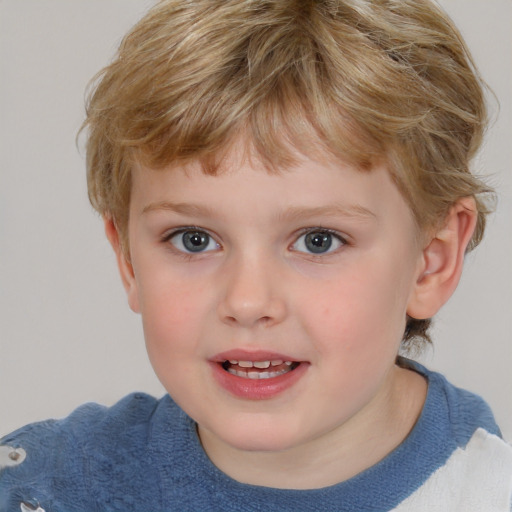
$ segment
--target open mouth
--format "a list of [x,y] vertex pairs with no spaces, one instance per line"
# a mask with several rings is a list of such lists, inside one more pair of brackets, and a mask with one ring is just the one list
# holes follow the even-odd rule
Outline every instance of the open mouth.
[[278,360],[254,361],[230,360],[225,360],[221,365],[224,370],[233,375],[244,378],[256,380],[259,379],[271,379],[288,373],[296,369],[300,364],[299,362]]
[[213,371],[213,375],[220,387],[236,397],[245,400],[262,400],[271,399],[280,395],[303,379],[310,365],[308,361],[298,361],[287,355],[265,350],[248,350],[232,349],[213,356],[210,361]]

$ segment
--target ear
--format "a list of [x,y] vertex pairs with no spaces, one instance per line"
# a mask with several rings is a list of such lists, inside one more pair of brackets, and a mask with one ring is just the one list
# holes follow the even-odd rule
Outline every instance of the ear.
[[129,306],[135,313],[140,313],[137,284],[133,268],[124,251],[120,239],[118,230],[113,219],[105,216],[104,219],[104,226],[106,235],[115,252],[119,271],[121,276],[122,282],[127,294]]
[[408,305],[407,314],[411,317],[417,319],[427,319],[435,315],[451,296],[457,287],[461,276],[466,249],[475,228],[477,220],[477,213],[475,201],[471,196],[459,200],[452,206],[445,220],[443,227],[436,232],[430,242],[423,251],[411,298]]

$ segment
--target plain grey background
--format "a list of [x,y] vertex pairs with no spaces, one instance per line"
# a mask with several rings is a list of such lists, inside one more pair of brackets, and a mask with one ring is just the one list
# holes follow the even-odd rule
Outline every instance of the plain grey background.
[[[132,390],[143,390],[158,396],[164,392],[147,362],[139,317],[130,312],[116,271],[114,256],[102,233],[102,223],[87,202],[83,157],[75,145],[75,135],[83,119],[84,90],[90,78],[111,58],[123,34],[153,2],[148,0],[0,0],[0,435],[31,421],[64,416],[85,400],[111,404]],[[488,176],[500,195],[497,211],[491,218],[483,245],[467,258],[465,273],[458,291],[435,321],[435,345],[421,356],[421,361],[445,374],[456,384],[481,394],[492,406],[506,438],[512,439],[512,337],[510,323],[512,312],[512,137],[512,2],[508,0],[442,0],[442,4],[452,16],[466,38],[484,78],[495,92],[500,104],[499,115],[496,100],[491,98],[492,125],[483,149],[474,166]]]

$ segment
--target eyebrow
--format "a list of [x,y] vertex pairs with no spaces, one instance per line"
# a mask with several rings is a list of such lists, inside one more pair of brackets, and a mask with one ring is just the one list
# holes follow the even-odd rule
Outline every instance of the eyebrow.
[[299,221],[305,218],[320,216],[337,216],[357,218],[364,220],[376,219],[377,217],[372,211],[365,207],[357,204],[351,205],[332,204],[318,207],[291,207],[285,210],[278,218],[291,221]]
[[178,203],[163,201],[161,202],[151,203],[143,208],[142,214],[153,211],[158,210],[163,210],[172,211],[179,214],[193,216],[213,216],[213,210],[206,206],[198,204],[184,203]]
[[[332,204],[316,207],[289,207],[279,214],[278,219],[288,221],[299,221],[310,217],[321,216],[337,216],[367,219],[375,219],[376,215],[372,211],[365,207],[357,204],[349,205]],[[210,217],[214,216],[214,210],[204,205],[189,203],[179,203],[164,201],[149,204],[142,209],[142,214],[157,210],[165,210],[188,216]]]

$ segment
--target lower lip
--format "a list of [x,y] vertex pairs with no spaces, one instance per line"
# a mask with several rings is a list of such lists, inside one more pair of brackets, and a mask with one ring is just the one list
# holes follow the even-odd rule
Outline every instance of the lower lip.
[[306,363],[300,363],[295,369],[276,377],[264,379],[251,379],[237,376],[230,373],[223,368],[221,364],[215,362],[211,362],[214,376],[220,386],[236,397],[252,400],[263,400],[270,399],[284,392],[298,382],[307,370],[309,365]]

